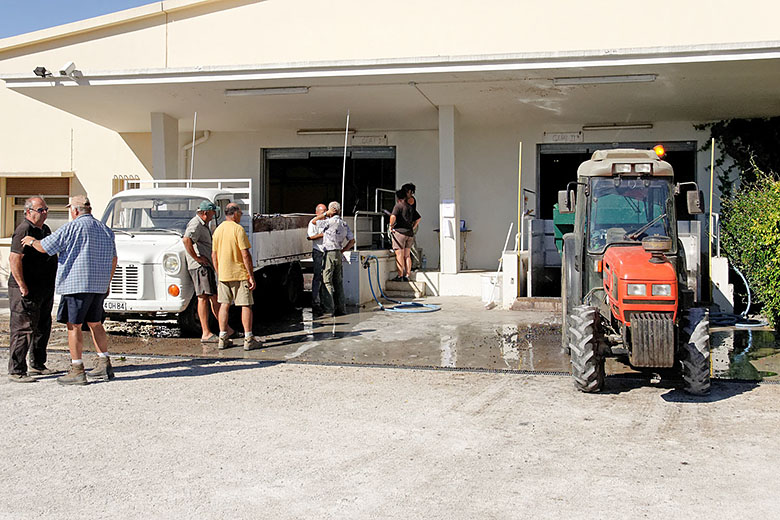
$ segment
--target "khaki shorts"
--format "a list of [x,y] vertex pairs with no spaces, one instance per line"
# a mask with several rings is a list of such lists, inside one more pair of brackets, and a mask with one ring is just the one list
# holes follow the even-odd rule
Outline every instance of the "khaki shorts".
[[218,282],[218,302],[224,304],[234,304],[237,306],[250,306],[254,304],[252,292],[249,289],[249,280],[241,281],[229,281],[225,282],[221,281]]
[[394,251],[406,249],[410,249],[414,241],[414,236],[410,236],[404,235],[394,230],[391,235],[392,239],[392,246]]

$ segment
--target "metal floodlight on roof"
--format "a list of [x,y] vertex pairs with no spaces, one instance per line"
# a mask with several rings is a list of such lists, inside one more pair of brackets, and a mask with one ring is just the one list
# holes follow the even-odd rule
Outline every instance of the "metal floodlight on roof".
[[52,73],[42,66],[37,66],[33,71],[35,75],[42,78],[51,77]]
[[258,88],[234,89],[226,89],[224,92],[225,96],[231,97],[242,96],[269,95],[303,94],[309,93],[309,86],[295,86],[293,87],[280,87]]
[[585,85],[602,84],[628,83],[651,82],[656,80],[658,74],[636,74],[632,75],[620,75],[598,76],[574,77],[562,77],[553,79],[553,85],[558,86]]

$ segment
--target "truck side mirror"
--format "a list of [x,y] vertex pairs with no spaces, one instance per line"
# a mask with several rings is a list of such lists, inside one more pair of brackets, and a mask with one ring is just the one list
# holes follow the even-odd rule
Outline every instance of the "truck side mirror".
[[702,192],[699,190],[691,190],[686,193],[687,199],[687,209],[689,214],[693,215],[704,214],[704,200]]
[[560,214],[571,214],[574,210],[574,200],[569,189],[558,191],[558,210]]

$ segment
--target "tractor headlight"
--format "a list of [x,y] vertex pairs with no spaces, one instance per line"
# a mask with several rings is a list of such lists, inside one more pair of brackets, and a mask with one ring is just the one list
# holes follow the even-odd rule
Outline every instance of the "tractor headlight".
[[180,263],[179,256],[174,253],[166,253],[163,258],[163,268],[166,273],[170,275],[174,275],[178,273],[180,268]]
[[627,296],[646,296],[646,284],[627,284]]
[[671,284],[652,284],[652,296],[671,296],[672,292],[671,291]]

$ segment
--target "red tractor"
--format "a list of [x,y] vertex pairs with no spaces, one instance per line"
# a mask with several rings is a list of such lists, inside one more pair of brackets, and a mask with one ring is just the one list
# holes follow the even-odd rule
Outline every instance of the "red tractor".
[[563,347],[570,354],[572,374],[576,387],[583,392],[596,392],[603,388],[605,357],[617,357],[636,369],[661,373],[670,369],[680,369],[686,392],[702,396],[710,391],[709,315],[705,307],[694,307],[694,294],[686,282],[685,256],[677,234],[677,217],[675,213],[675,198],[685,188],[694,188],[686,193],[688,213],[703,214],[703,197],[695,183],[675,184],[672,166],[659,158],[659,151],[616,149],[598,151],[578,168],[577,179],[558,194],[558,211],[562,214],[574,212],[574,232],[564,235],[562,257]]

